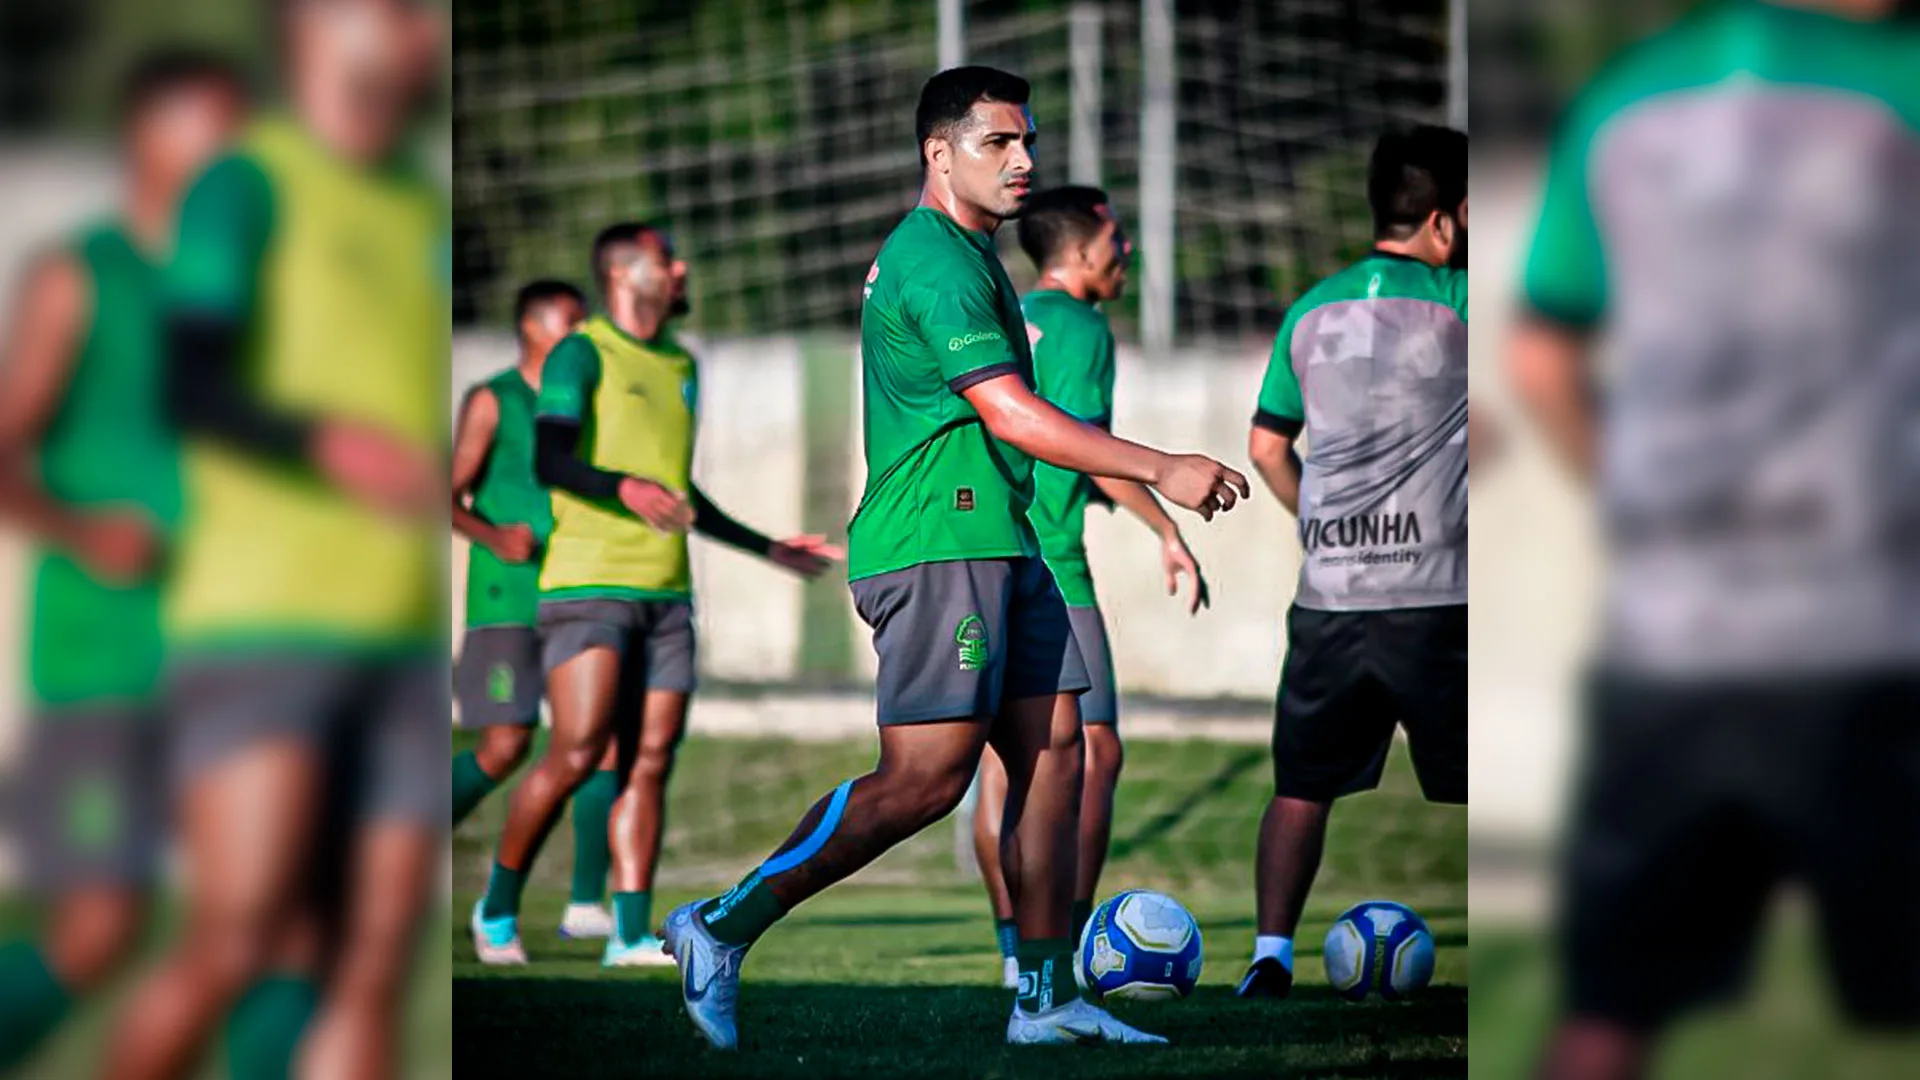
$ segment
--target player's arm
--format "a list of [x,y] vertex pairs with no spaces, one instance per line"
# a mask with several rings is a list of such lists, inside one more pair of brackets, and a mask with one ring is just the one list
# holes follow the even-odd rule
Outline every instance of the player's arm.
[[28,271],[0,360],[0,513],[38,540],[69,552],[102,578],[119,581],[137,578],[149,569],[157,543],[156,531],[143,513],[106,510],[81,512],[52,497],[34,477],[31,462],[67,391],[89,317],[88,284],[84,269],[73,255],[64,252],[46,255]]
[[822,536],[804,535],[776,541],[733,518],[711,501],[696,484],[690,491],[695,530],[713,540],[760,557],[806,577],[816,577],[845,555],[843,550]]
[[1196,613],[1202,607],[1210,605],[1209,587],[1177,524],[1167,513],[1150,488],[1137,482],[1096,476],[1089,479],[1112,503],[1129,511],[1151,530],[1160,541],[1163,567],[1169,597],[1178,594],[1180,575],[1190,575],[1193,585],[1189,600],[1189,614]]
[[257,165],[238,157],[219,162],[193,185],[182,204],[175,253],[162,281],[166,306],[164,331],[169,411],[184,433],[211,439],[260,459],[287,464],[310,464],[331,482],[370,504],[410,516],[430,512],[437,466],[432,456],[372,426],[336,418],[304,415],[271,406],[250,390],[243,374],[245,333],[256,302],[255,292],[275,213],[270,184]]
[[536,412],[535,476],[542,485],[568,492],[587,499],[618,502],[657,530],[684,533],[693,523],[693,508],[686,496],[654,481],[600,468],[578,456],[578,449],[588,408],[600,375],[598,353],[586,338],[576,334],[563,339],[549,355],[544,367]]
[[[1507,368],[1517,394],[1562,461],[1584,480],[1592,480],[1597,464],[1597,395],[1590,375],[1588,338],[1576,330],[1539,318],[1523,319],[1508,343]],[[1474,437],[1470,417],[1469,450],[1471,456]]]
[[457,423],[451,468],[452,496],[450,518],[453,529],[471,542],[485,547],[504,562],[523,563],[532,558],[537,542],[530,527],[523,523],[492,523],[474,512],[469,505],[471,490],[484,470],[498,426],[499,404],[496,394],[486,386],[472,388],[465,397]]
[[1302,468],[1295,446],[1304,425],[1304,398],[1291,361],[1291,342],[1296,319],[1289,317],[1276,338],[1259,394],[1248,443],[1249,457],[1267,487],[1290,512],[1297,515]]

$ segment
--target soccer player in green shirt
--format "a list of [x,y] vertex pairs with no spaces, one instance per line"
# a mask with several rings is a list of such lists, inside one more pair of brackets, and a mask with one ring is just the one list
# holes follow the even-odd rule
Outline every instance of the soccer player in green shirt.
[[[1107,852],[1113,801],[1124,754],[1118,731],[1117,694],[1105,622],[1097,602],[1083,537],[1085,509],[1096,500],[1131,510],[1159,538],[1168,594],[1176,594],[1182,574],[1191,577],[1190,615],[1207,602],[1207,585],[1178,527],[1145,484],[1105,477],[1089,477],[1040,462],[1034,466],[1034,498],[1029,514],[1044,559],[1063,595],[1072,629],[1092,685],[1079,701],[1086,752],[1080,819],[1079,856],[1070,938],[1076,941],[1089,913]],[[1099,304],[1117,299],[1124,288],[1132,247],[1104,192],[1087,186],[1064,186],[1034,194],[1019,218],[1019,241],[1041,275],[1022,303],[1032,353],[1036,394],[1069,415],[1107,430],[1112,426],[1115,338]],[[1000,811],[1006,795],[1005,769],[990,748],[982,757],[978,807],[974,815],[975,848],[995,915],[1006,987],[1018,987],[1018,932],[1000,859]]]
[[182,430],[183,513],[162,608],[167,637],[168,764],[181,851],[188,867],[181,937],[126,1002],[107,1041],[104,1075],[132,1079],[182,1076],[193,1067],[216,1023],[276,967],[315,977],[325,988],[299,1046],[302,1073],[378,1078],[394,1071],[402,1000],[447,830],[448,692],[445,639],[446,396],[451,239],[444,193],[411,155],[411,137],[438,84],[439,17],[424,5],[403,0],[287,0],[277,11],[288,80],[287,110],[260,118],[189,189],[162,285],[170,407]]
[[160,743],[157,697],[161,658],[159,576],[180,500],[176,443],[162,404],[158,280],[182,192],[237,128],[245,105],[244,80],[228,62],[197,53],[168,51],[136,63],[122,89],[121,148],[127,171],[125,202],[117,215],[87,226],[29,269],[0,369],[0,513],[30,534],[35,543],[28,639],[29,728],[13,823],[24,850],[28,889],[49,904],[42,940],[0,944],[0,1073],[21,1064],[81,996],[95,990],[137,942],[163,830],[164,797],[154,754]]
[[[775,541],[729,518],[691,482],[698,402],[698,367],[669,325],[688,310],[686,268],[663,231],[636,222],[604,228],[592,247],[592,265],[606,308],[555,347],[543,371],[535,424],[535,475],[552,490],[552,521],[537,579],[542,662],[553,721],[548,751],[515,791],[486,892],[469,922],[477,954],[485,963],[525,963],[516,920],[526,873],[565,801],[614,759],[626,773],[610,818],[614,921],[602,962],[611,967],[670,963],[652,931],[651,890],[663,827],[665,791],[697,675],[687,528],[808,577],[819,575],[841,552],[819,536]],[[637,702],[638,716],[617,711]]]
[[1167,454],[1118,439],[1038,398],[1020,302],[993,247],[992,232],[1023,209],[1032,183],[1034,130],[1025,80],[989,67],[962,67],[939,73],[923,87],[915,117],[923,170],[922,198],[886,241],[866,278],[862,326],[867,487],[849,529],[849,570],[856,608],[876,633],[881,760],[872,772],[841,784],[805,813],[789,840],[727,894],[681,906],[668,917],[664,936],[680,968],[686,1012],[712,1046],[733,1048],[740,963],[751,944],[785,913],[951,811],[966,792],[989,737],[1009,772],[1004,851],[1021,938],[1020,986],[1006,1036],[1011,1043],[1162,1042],[1126,1026],[1077,994],[1068,939],[1084,749],[1076,696],[1090,685],[1065,609],[1028,519],[1036,457],[1070,470],[1146,483],[1173,502],[1210,518],[1248,494],[1245,477],[1204,456]]

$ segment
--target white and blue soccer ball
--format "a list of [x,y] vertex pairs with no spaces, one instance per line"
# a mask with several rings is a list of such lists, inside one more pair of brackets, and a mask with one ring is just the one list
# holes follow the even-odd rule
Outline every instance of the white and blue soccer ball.
[[1203,963],[1202,935],[1195,919],[1180,903],[1161,893],[1145,890],[1126,890],[1100,904],[1088,919],[1077,945],[1075,969],[1080,985],[1097,996],[1133,1000],[1174,999],[1189,995],[1199,978]]
[[1335,920],[1326,938],[1323,956],[1328,981],[1335,991],[1351,1001],[1362,1001],[1374,993],[1387,1000],[1401,1000],[1428,986],[1435,966],[1435,946],[1430,930],[1420,916],[1409,907],[1392,901],[1370,900],[1351,907]]

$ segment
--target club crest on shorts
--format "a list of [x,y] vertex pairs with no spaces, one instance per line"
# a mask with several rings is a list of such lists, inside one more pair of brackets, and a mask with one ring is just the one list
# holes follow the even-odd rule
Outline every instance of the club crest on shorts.
[[988,639],[984,624],[978,615],[969,613],[957,624],[954,637],[958,650],[958,664],[962,671],[975,671],[983,669],[986,665],[988,653]]
[[514,697],[514,673],[511,665],[505,662],[497,662],[489,669],[487,683],[487,695],[492,702],[503,704],[511,702]]

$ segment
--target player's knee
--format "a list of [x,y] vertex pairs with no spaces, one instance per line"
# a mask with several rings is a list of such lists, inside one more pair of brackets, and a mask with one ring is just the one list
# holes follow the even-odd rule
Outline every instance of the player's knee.
[[941,774],[926,786],[921,805],[921,818],[924,824],[930,824],[950,814],[964,798],[971,783],[971,776],[960,770],[952,770]]
[[1097,784],[1110,787],[1117,783],[1124,761],[1124,752],[1122,744],[1115,733],[1105,728],[1092,728],[1085,737],[1086,748],[1085,761],[1085,782],[1090,785]]
[[665,783],[672,769],[674,761],[674,748],[670,744],[658,745],[642,745],[638,750],[631,775],[637,782],[657,786]]
[[562,749],[550,757],[548,766],[559,780],[570,789],[584,783],[599,766],[605,751],[605,740],[575,744]]
[[187,940],[193,966],[203,982],[221,994],[238,995],[266,969],[272,956],[273,935],[263,919],[238,919],[231,922],[204,920],[197,922]]
[[532,730],[516,727],[502,727],[489,730],[475,754],[484,772],[497,780],[503,779],[524,763],[530,751],[532,739]]

